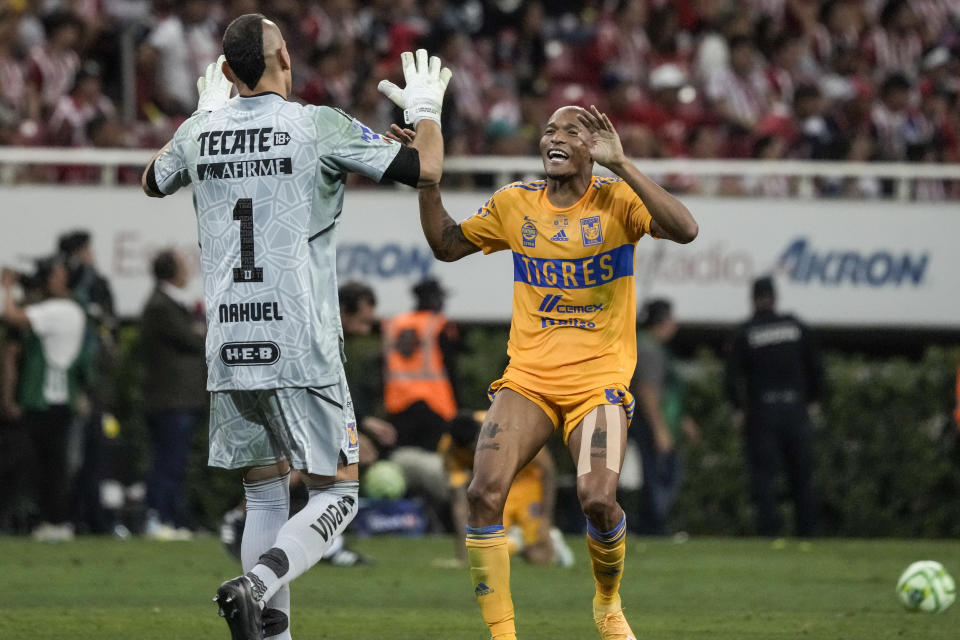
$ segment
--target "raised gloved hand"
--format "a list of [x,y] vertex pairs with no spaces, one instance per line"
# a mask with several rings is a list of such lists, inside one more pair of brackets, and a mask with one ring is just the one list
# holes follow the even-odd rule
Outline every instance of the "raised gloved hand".
[[418,49],[415,56],[410,52],[402,52],[401,61],[406,87],[402,89],[388,80],[382,80],[377,88],[404,111],[405,122],[415,126],[423,119],[434,120],[439,126],[443,96],[452,73],[448,68],[441,68],[441,60],[436,55],[429,58],[426,49]]
[[233,86],[232,82],[222,73],[222,65],[225,60],[225,56],[221,54],[216,61],[208,65],[203,76],[197,79],[197,86],[199,97],[197,111],[212,111],[225,106],[230,97]]

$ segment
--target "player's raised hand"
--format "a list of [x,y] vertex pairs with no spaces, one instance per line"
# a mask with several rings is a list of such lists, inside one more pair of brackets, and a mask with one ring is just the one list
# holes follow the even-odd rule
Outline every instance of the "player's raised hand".
[[599,111],[595,106],[591,105],[590,109],[578,112],[578,120],[592,135],[592,141],[588,143],[588,148],[594,161],[603,166],[609,168],[614,164],[622,162],[625,158],[620,139],[615,129],[607,116]]
[[426,49],[418,49],[415,56],[410,52],[403,52],[400,57],[406,86],[402,89],[388,80],[382,80],[377,88],[403,110],[405,123],[416,125],[423,119],[434,120],[439,126],[443,97],[452,73],[447,67],[441,68],[441,60],[437,56],[428,57]]
[[383,133],[383,137],[393,140],[403,145],[412,145],[415,139],[415,131],[407,128],[402,128],[395,124],[391,124],[390,130]]
[[222,66],[225,61],[225,55],[220,55],[218,59],[207,66],[204,75],[197,79],[197,85],[199,96],[197,111],[213,111],[225,106],[230,97],[233,86],[232,82],[222,73]]

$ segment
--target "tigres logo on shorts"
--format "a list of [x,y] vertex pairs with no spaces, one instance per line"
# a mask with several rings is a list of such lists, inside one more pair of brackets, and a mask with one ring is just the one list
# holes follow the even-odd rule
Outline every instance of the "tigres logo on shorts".
[[353,449],[358,447],[358,434],[357,430],[356,423],[351,421],[347,423],[348,439],[348,448]]

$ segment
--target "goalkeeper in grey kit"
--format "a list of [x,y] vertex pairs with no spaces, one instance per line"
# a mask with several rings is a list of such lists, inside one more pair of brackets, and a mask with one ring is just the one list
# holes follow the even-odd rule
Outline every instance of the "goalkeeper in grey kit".
[[[380,89],[405,109],[405,118],[417,129],[417,143],[408,148],[375,133],[339,109],[287,102],[291,87],[291,60],[278,26],[260,14],[246,14],[231,22],[223,37],[224,55],[198,81],[199,107],[149,163],[141,180],[147,196],[162,197],[192,183],[197,218],[208,328],[206,354],[211,401],[209,465],[243,470],[248,515],[240,552],[245,574],[221,584],[215,599],[234,640],[290,639],[290,582],[313,566],[356,514],[358,482],[358,435],[352,404],[344,376],[335,266],[335,241],[343,200],[345,173],[354,172],[376,180],[392,179],[415,187],[439,183],[444,163],[439,111],[450,73],[423,50],[402,55],[405,89],[384,81]],[[290,468],[304,472],[309,494],[307,506],[288,520]]]

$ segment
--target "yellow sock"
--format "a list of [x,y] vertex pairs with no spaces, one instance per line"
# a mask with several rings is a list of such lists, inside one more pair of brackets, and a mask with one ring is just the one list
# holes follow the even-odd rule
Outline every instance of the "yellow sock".
[[514,610],[510,590],[510,562],[506,537],[502,525],[495,525],[486,527],[467,527],[466,544],[470,565],[471,578],[483,619],[487,624],[494,640],[515,640]]
[[626,529],[624,515],[619,524],[608,532],[600,532],[588,522],[586,539],[595,581],[594,610],[602,612],[618,611],[621,607],[619,591],[624,566]]

